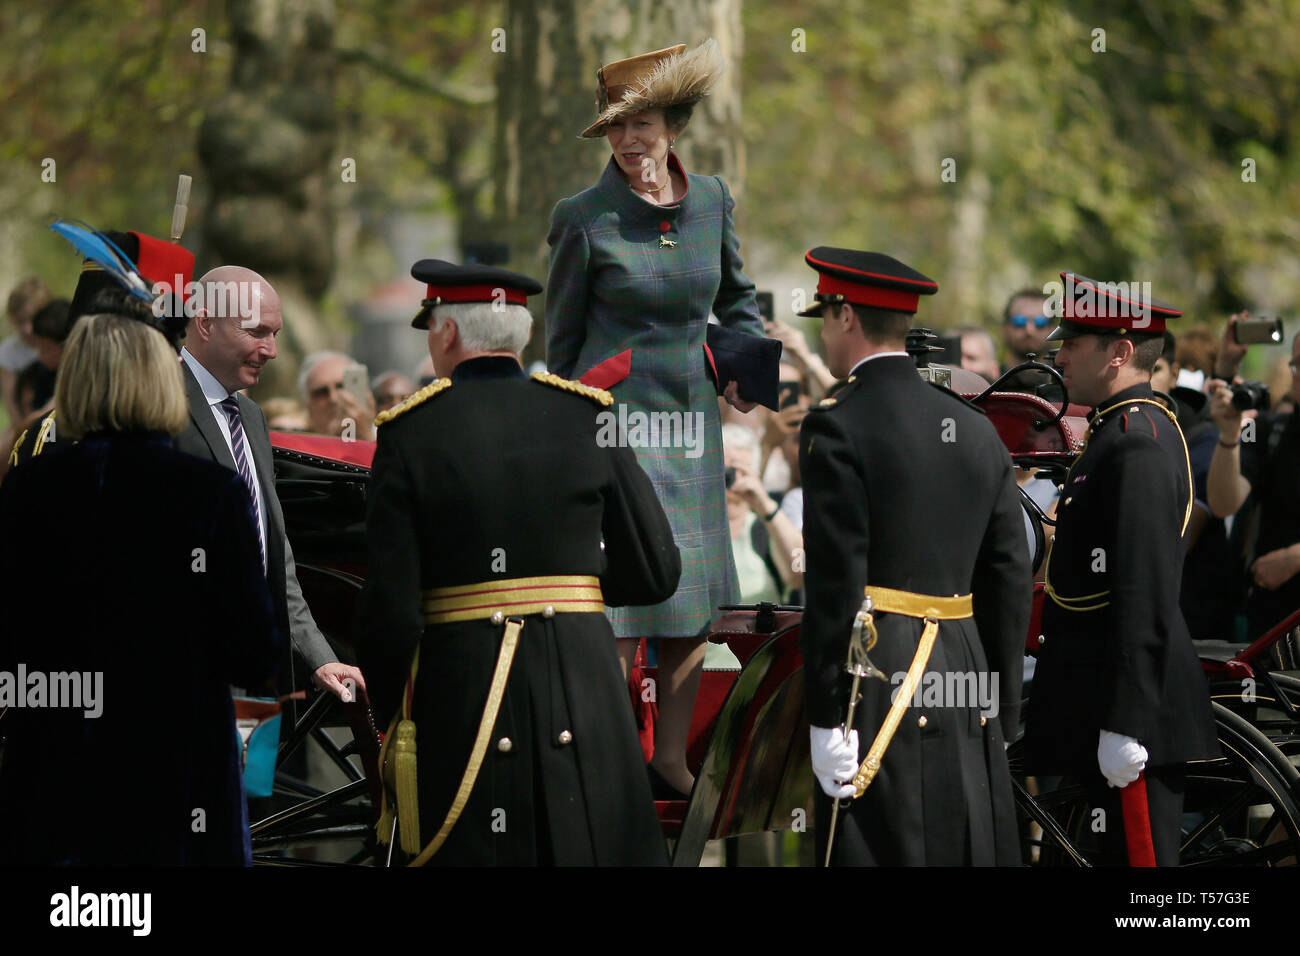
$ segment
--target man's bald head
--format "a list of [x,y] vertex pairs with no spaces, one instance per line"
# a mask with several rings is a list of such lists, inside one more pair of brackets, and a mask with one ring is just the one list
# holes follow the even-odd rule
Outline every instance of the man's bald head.
[[277,356],[275,338],[282,326],[280,302],[272,284],[253,270],[226,264],[209,271],[199,281],[201,300],[192,311],[187,331],[186,348],[229,392],[247,388],[257,383],[262,367]]
[[233,265],[223,265],[210,270],[198,281],[204,298],[198,305],[211,316],[222,318],[238,318],[242,322],[255,324],[263,311],[273,311],[279,316],[280,308],[278,295],[269,281],[251,269]]

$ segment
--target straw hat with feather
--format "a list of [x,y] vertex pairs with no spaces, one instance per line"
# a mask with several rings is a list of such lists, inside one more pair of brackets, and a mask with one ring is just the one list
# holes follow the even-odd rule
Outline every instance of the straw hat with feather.
[[608,123],[617,118],[654,108],[696,104],[707,94],[725,68],[717,42],[710,37],[689,53],[682,44],[606,64],[598,72],[598,119],[580,134],[584,139],[603,136]]

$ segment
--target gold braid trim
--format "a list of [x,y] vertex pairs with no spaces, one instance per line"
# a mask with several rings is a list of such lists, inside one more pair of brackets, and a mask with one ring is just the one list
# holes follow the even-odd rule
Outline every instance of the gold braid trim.
[[374,426],[378,427],[396,418],[434,396],[452,385],[450,378],[440,378],[418,390],[397,405],[380,413],[374,420]]
[[8,461],[9,466],[13,467],[19,465],[19,452],[28,434],[28,429],[24,429],[12,447]]
[[606,390],[586,385],[578,381],[569,380],[549,372],[536,372],[531,375],[532,380],[563,390],[582,395],[591,399],[606,407],[611,406],[614,402],[614,396]]

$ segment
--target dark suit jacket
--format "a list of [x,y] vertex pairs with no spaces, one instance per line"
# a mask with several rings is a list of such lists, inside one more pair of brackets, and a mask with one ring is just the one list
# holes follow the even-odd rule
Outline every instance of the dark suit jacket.
[[[0,494],[0,672],[77,672],[102,673],[97,708],[14,707],[0,723],[8,739],[0,772],[0,864],[144,865],[247,864],[249,850],[230,685],[257,686],[271,677],[284,645],[277,635],[241,480],[224,469],[177,452],[162,434],[124,433],[59,442],[9,475]],[[193,826],[201,809],[204,827]]]
[[[277,622],[282,632],[290,635],[293,644],[312,671],[337,658],[315,621],[303,597],[296,573],[292,549],[286,535],[282,510],[276,494],[271,446],[265,416],[257,404],[240,393],[237,400],[263,498],[267,528],[267,578]],[[200,386],[187,363],[182,365],[191,422],[175,441],[177,449],[235,470],[236,465]]]

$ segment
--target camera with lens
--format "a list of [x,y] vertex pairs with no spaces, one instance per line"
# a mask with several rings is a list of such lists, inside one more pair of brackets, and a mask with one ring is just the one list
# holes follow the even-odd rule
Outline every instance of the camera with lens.
[[1270,392],[1266,385],[1258,381],[1248,381],[1230,386],[1233,406],[1241,411],[1253,410],[1266,411],[1270,408]]

